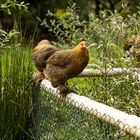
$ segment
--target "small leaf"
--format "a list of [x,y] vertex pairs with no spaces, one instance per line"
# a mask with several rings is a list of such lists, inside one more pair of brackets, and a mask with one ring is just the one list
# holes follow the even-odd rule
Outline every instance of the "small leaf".
[[7,8],[7,12],[10,16],[11,14],[11,12],[9,8]]
[[136,95],[136,102],[139,108],[139,112],[140,110],[140,99],[138,95]]

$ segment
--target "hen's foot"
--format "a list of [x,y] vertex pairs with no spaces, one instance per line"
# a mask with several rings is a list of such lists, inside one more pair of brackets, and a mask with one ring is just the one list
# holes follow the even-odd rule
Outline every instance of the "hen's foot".
[[57,90],[58,88],[59,93],[63,96],[69,95],[67,94],[74,92],[72,93],[76,93],[76,91],[71,88],[67,85],[58,85]]

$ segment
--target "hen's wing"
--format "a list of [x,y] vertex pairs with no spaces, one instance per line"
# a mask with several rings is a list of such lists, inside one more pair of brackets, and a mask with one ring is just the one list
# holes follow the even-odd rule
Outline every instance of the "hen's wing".
[[50,80],[53,86],[53,87],[57,87],[58,85],[63,84],[69,79],[70,71],[69,67],[72,63],[73,60],[71,55],[71,51],[69,50],[63,50],[55,52],[52,56],[50,56],[46,62],[46,67],[43,71],[44,74],[46,78]]
[[52,56],[48,58],[47,63],[48,64],[54,65],[57,66],[64,68],[68,66],[66,65],[69,65],[72,61],[73,60],[71,54],[72,56],[71,51],[72,50],[63,50],[55,52]]

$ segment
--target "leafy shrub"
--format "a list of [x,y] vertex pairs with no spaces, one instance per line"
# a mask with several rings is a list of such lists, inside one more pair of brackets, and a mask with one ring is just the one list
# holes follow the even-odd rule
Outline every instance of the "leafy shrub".
[[[128,12],[128,16],[124,18],[120,12],[116,11],[112,12],[110,11],[104,10],[106,11],[101,11],[99,15],[95,15],[92,11],[87,18],[88,19],[81,19],[79,16],[78,12],[80,12],[76,7],[75,3],[71,3],[69,7],[65,10],[66,15],[65,17],[61,16],[62,15],[58,16],[56,14],[49,11],[48,12],[45,19],[41,21],[41,19],[40,18],[41,25],[47,28],[49,28],[50,31],[54,33],[57,38],[58,42],[54,44],[59,47],[63,47],[67,44],[71,47],[75,46],[80,39],[83,38],[87,41],[88,45],[90,45],[90,52],[91,56],[90,63],[96,63],[96,62],[100,63],[101,58],[103,63],[102,63],[98,65],[104,66],[103,62],[104,63],[110,67],[110,65],[113,66],[128,66],[129,64],[122,59],[120,59],[123,55],[123,46],[125,41],[127,37],[133,34],[137,34],[139,33],[140,25],[139,23],[140,19],[139,12],[135,13],[131,16],[130,17]],[[48,22],[47,18],[50,18],[50,21]]]
[[23,12],[28,12],[28,4],[29,6],[28,2],[26,5],[24,1],[23,0],[20,4],[17,0],[4,0],[6,1],[1,1],[0,4],[0,11],[2,11],[9,15],[12,15],[12,21],[14,22],[13,29],[12,29],[8,32],[7,32],[2,29],[0,29],[0,47],[8,46],[9,43],[11,45],[15,43],[13,42],[20,43],[18,42],[19,38],[19,34],[20,36],[21,32],[19,32],[19,25],[17,17],[18,13],[18,12],[25,11]]

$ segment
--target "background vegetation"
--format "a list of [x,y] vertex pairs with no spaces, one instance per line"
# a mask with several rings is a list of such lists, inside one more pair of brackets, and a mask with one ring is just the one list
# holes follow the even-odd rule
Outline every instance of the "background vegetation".
[[[37,35],[39,40],[45,38],[47,38],[51,40],[57,40],[57,36],[56,36],[47,28],[40,26],[40,22],[38,19],[38,17],[43,20],[45,17],[49,23],[50,19],[47,15],[47,19],[46,16],[48,10],[49,10],[56,16],[50,18],[55,18],[55,19],[60,17],[67,18],[66,8],[71,3],[75,2],[77,6],[77,11],[80,18],[80,20],[88,20],[89,16],[89,13],[94,13],[95,15],[99,15],[101,10],[102,11],[106,10],[110,10],[113,12],[116,10],[121,13],[122,17],[127,17],[128,14],[131,15],[138,10],[139,2],[136,0],[130,1],[132,0],[103,0],[105,1],[99,0],[87,0],[89,1],[83,0],[78,1],[68,0],[63,0],[63,2],[60,0],[43,1],[38,2],[37,0],[25,0],[22,2],[23,0],[3,0],[5,1],[0,1],[1,6],[0,11],[0,24],[1,28],[8,32],[12,29],[17,27],[22,30],[22,34],[25,39],[24,41],[26,41],[30,36],[30,40],[32,38],[34,33]],[[128,11],[127,11],[129,7],[129,13],[127,13]],[[28,8],[28,13],[27,10],[27,6]]]
[[[64,1],[58,5],[58,1],[52,0],[52,2],[46,1],[39,2],[34,0],[33,2],[27,1],[6,0],[0,2],[0,14],[2,15],[0,21],[0,101],[0,139],[12,140],[19,139],[33,139],[36,137],[35,133],[41,136],[41,139],[83,139],[124,139],[135,138],[130,136],[111,125],[94,118],[56,99],[50,95],[42,91],[40,95],[34,93],[32,90],[34,86],[31,78],[34,71],[34,67],[32,64],[32,57],[31,59],[32,48],[38,40],[45,38],[50,39],[56,47],[67,49],[74,47],[80,38],[85,38],[87,42],[91,47],[89,48],[90,58],[90,63],[94,63],[99,67],[109,68],[118,67],[135,67],[135,61],[130,58],[124,58],[125,54],[123,50],[124,43],[127,37],[133,34],[139,34],[140,28],[140,4],[136,1],[115,1],[107,0],[103,2],[99,0],[93,1],[79,1],[75,3]],[[69,80],[69,84],[81,94],[93,99],[104,103],[129,113],[139,115],[140,109],[140,98],[139,87],[130,74],[129,76],[116,77],[86,78],[76,78]],[[29,126],[34,122],[35,131]],[[33,102],[38,103],[34,106]],[[32,111],[34,118],[31,117]],[[36,120],[32,122],[31,118]]]

